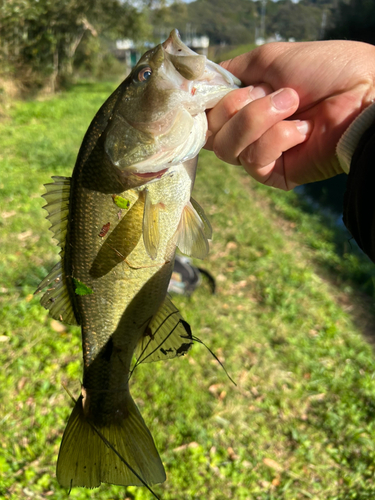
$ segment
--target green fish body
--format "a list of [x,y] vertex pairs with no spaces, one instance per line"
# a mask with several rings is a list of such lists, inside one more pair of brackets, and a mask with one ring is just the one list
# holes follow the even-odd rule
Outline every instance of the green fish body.
[[103,482],[124,485],[151,485],[165,481],[165,472],[152,437],[129,392],[129,380],[134,353],[138,364],[185,354],[193,342],[190,329],[166,295],[177,246],[184,253],[201,258],[207,254],[211,229],[202,209],[190,196],[194,182],[198,152],[204,143],[207,129],[205,111],[239,83],[226,71],[188,49],[174,31],[166,41],[145,54],[129,76],[107,100],[94,118],[84,138],[71,179],[55,176],[45,195],[51,228],[61,248],[61,261],[42,282],[37,291],[49,286],[41,301],[53,317],[70,324],[79,324],[82,330],[83,368],[82,392],[76,403],[65,430],[58,458],[57,477],[61,485],[70,488],[76,486],[97,487]]

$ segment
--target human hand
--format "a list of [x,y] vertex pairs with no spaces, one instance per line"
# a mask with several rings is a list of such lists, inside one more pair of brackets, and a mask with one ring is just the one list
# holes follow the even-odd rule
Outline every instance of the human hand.
[[341,41],[324,41],[320,42],[282,43],[267,44],[221,64],[249,86],[233,91],[221,100],[208,114],[209,133],[206,148],[214,151],[218,157],[233,165],[242,165],[251,176],[264,184],[287,190],[302,184],[328,178],[343,172],[334,151],[339,139],[349,125],[375,96],[375,47],[361,42]]

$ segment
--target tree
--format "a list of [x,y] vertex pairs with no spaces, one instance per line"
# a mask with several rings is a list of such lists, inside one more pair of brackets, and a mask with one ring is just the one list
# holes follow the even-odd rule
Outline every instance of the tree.
[[342,39],[348,39],[362,41],[375,44],[375,2],[372,0],[353,0],[345,1],[341,0],[333,17],[334,27],[327,32],[327,38],[333,39],[337,38]]
[[74,55],[85,33],[95,36],[103,32],[108,36],[129,36],[136,37],[145,33],[142,24],[143,14],[130,4],[119,0],[7,0],[1,4],[0,13],[0,54],[2,67],[11,66],[17,72],[31,73],[36,81],[42,82],[46,76],[50,76],[53,88],[57,81],[70,76],[72,72]]
[[278,33],[282,38],[287,40],[291,38],[301,41],[317,40],[320,34],[323,10],[317,6],[302,2],[294,3],[290,0],[282,0],[273,5],[270,13],[267,17],[267,32],[271,34]]
[[164,33],[169,31],[173,28],[177,28],[185,37],[187,30],[190,34],[197,35],[208,35],[211,44],[219,44],[223,43],[231,45],[254,42],[255,32],[255,7],[254,3],[248,0],[237,0],[234,2],[228,2],[228,0],[197,0],[191,3],[183,4],[177,2],[164,9],[164,16],[156,9],[151,12],[151,19],[153,26]]

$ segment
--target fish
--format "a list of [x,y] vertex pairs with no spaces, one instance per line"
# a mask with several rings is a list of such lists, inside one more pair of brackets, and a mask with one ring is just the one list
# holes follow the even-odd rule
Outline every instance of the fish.
[[207,130],[206,110],[213,107],[223,96],[240,85],[240,81],[224,69],[188,48],[181,40],[177,30],[173,30],[167,40],[144,54],[128,76],[99,109],[84,136],[71,177],[53,176],[44,195],[50,228],[61,249],[60,260],[38,287],[36,294],[49,287],[40,300],[51,316],[67,324],[79,325],[82,333],[83,375],[81,393],[76,401],[62,438],[56,469],[57,481],[65,488],[79,487],[96,488],[102,483],[122,485],[148,486],[164,482],[166,473],[152,436],[129,391],[129,380],[136,366],[144,362],[152,362],[184,355],[193,343],[191,329],[167,294],[177,246],[186,255],[203,258],[207,255],[212,230],[204,211],[191,195],[196,173],[198,153],[205,143]]

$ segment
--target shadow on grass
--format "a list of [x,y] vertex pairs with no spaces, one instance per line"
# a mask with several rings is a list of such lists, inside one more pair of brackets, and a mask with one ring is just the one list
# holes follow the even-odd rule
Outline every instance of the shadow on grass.
[[266,196],[271,202],[274,211],[285,219],[292,222],[293,226],[302,235],[304,243],[314,251],[311,258],[317,268],[317,273],[337,289],[337,297],[340,304],[348,311],[368,342],[375,348],[375,310],[374,306],[375,290],[375,265],[359,247],[342,222],[342,209],[343,199],[346,187],[346,174],[335,179],[304,186],[288,193],[272,190],[254,183],[252,187]]
[[[314,245],[313,241],[309,242],[314,249],[318,250],[317,259],[320,265],[324,265],[329,271],[335,272],[340,282],[346,281],[357,286],[370,297],[374,297],[375,265],[359,247],[354,239],[344,225],[342,219],[343,205],[347,176],[341,175],[335,178],[302,186],[296,189],[297,196],[295,200],[295,206],[305,213],[318,216],[322,230],[320,231],[325,238]],[[324,243],[333,245],[337,258],[324,248]]]
[[323,227],[322,231],[327,237],[327,245],[333,247],[334,253],[327,251],[322,244],[322,239],[316,242],[310,241],[310,245],[317,250],[315,261],[325,273],[325,277],[339,289],[352,289],[352,295],[358,303],[342,304],[350,308],[356,324],[361,330],[367,340],[375,347],[375,310],[374,305],[375,265],[360,248],[343,223],[342,218],[344,196],[346,189],[347,176],[343,174],[335,178],[303,186],[297,189],[296,205],[304,212],[310,215],[319,215],[319,222]]

